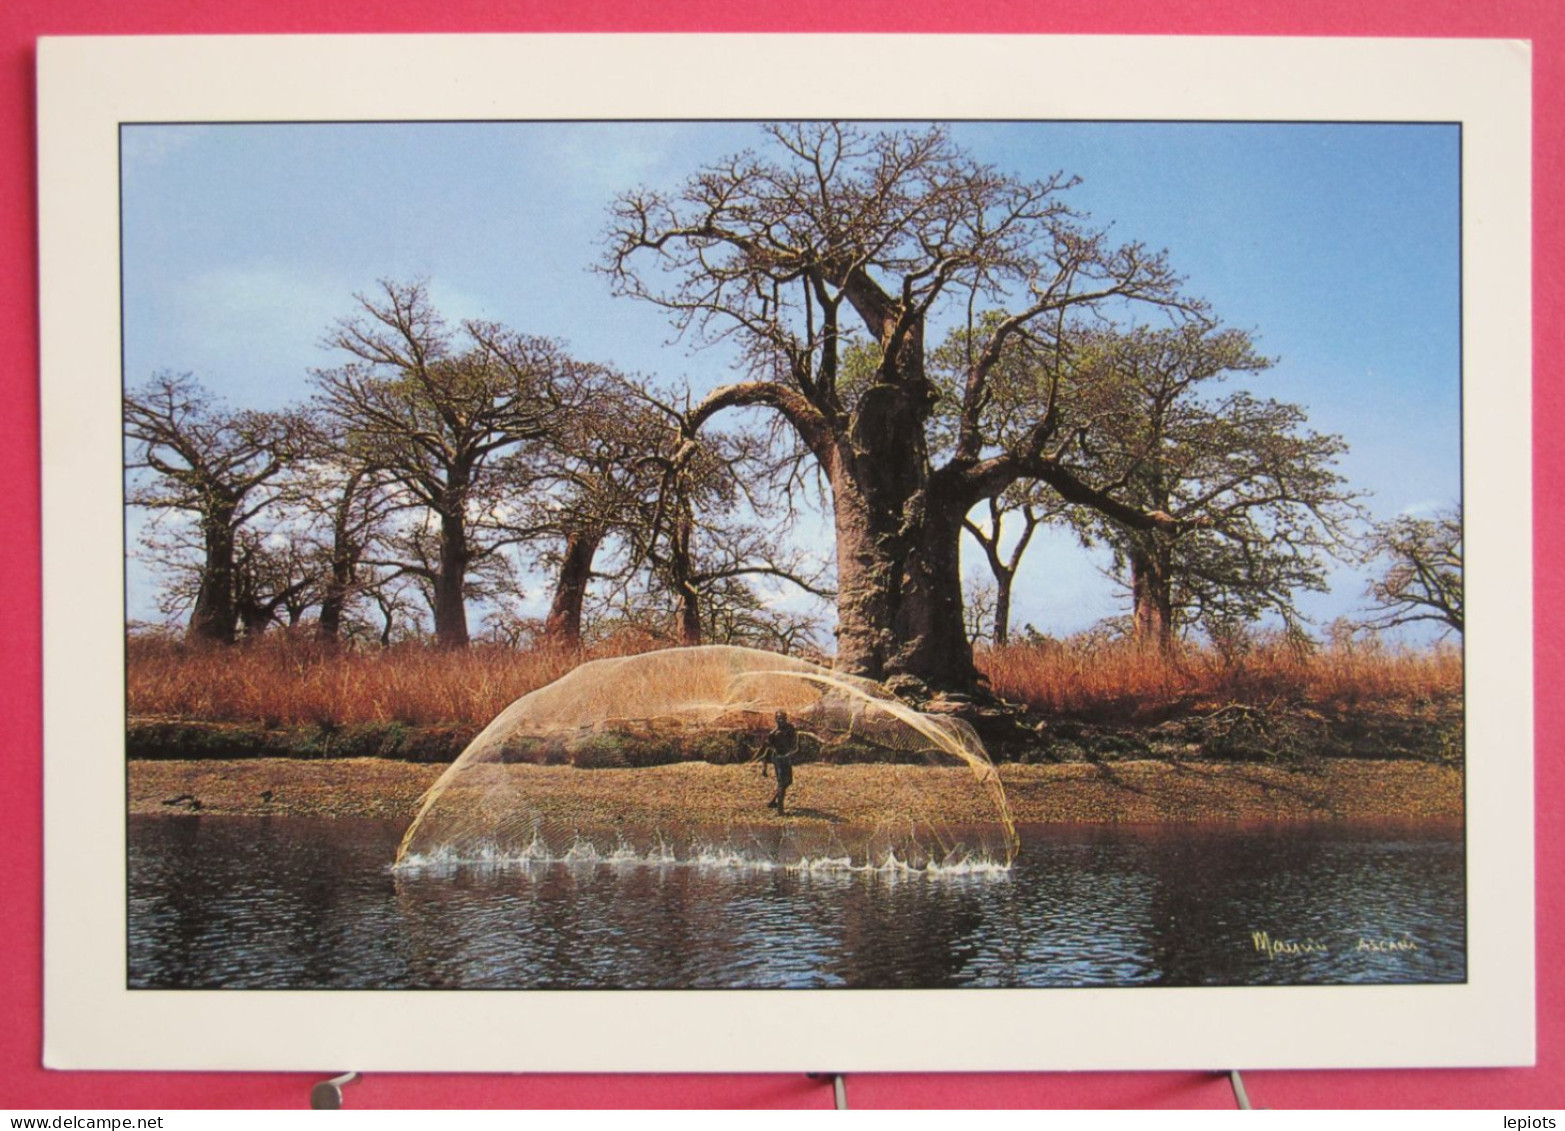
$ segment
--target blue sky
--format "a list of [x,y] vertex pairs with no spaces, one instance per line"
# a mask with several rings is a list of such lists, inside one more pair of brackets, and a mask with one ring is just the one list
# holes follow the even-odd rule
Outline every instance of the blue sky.
[[[614,194],[634,186],[673,188],[704,163],[765,140],[749,123],[423,124],[139,126],[122,130],[125,376],[133,387],[158,370],[190,371],[231,404],[273,409],[308,396],[308,371],[337,360],[318,345],[325,330],[380,278],[426,278],[447,316],[493,318],[522,331],[564,338],[576,354],[650,376],[710,387],[731,375],[726,355],[674,342],[665,316],[649,305],[611,297],[606,280],[592,272]],[[1459,495],[1459,133],[1452,125],[955,123],[952,136],[981,160],[1028,178],[1062,170],[1083,178],[1067,199],[1120,238],[1167,249],[1173,264],[1227,324],[1254,332],[1260,349],[1279,364],[1250,383],[1257,393],[1306,405],[1315,429],[1343,434],[1352,449],[1341,467],[1379,516],[1428,510]],[[1015,620],[1058,634],[1121,610],[1097,563],[1065,537],[1034,544],[1017,585]],[[1362,604],[1363,577],[1344,568],[1334,575],[1333,593],[1304,602],[1318,620],[1350,612]],[[149,580],[132,570],[131,616],[149,616]]]

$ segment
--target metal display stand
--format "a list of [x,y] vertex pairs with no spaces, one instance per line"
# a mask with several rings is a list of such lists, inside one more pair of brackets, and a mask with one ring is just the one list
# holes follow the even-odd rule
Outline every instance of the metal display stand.
[[343,1087],[359,1078],[359,1073],[351,1071],[316,1084],[310,1090],[310,1108],[321,1110],[335,1110],[343,1107]]
[[[315,1109],[333,1110],[343,1108],[343,1087],[361,1077],[359,1073],[351,1071],[313,1085],[310,1094],[310,1108]],[[841,1073],[807,1073],[808,1080],[821,1082],[830,1081],[833,1088],[834,1109],[839,1110],[848,1110],[846,1079]],[[1241,1110],[1253,1110],[1241,1074],[1238,1070],[1230,1070],[1227,1074],[1237,1108]]]
[[839,1073],[807,1073],[809,1079],[819,1081],[831,1081],[833,1086],[834,1106],[836,1110],[848,1110],[845,1077]]

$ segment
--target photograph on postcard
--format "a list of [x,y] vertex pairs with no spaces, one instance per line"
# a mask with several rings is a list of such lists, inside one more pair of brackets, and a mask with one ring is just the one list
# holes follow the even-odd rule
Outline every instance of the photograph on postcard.
[[1462,984],[1468,980],[1462,474],[1462,126],[1452,121],[745,120],[122,123],[119,128],[125,548],[126,987],[141,989],[925,989]]

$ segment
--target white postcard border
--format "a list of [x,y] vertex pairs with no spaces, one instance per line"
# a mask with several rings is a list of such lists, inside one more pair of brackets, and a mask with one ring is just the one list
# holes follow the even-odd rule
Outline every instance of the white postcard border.
[[[322,36],[43,40],[39,50],[45,677],[45,1064],[60,1068],[519,1071],[920,1070],[1528,1065],[1534,1057],[1530,490],[1530,375],[1530,50],[1513,41],[869,36]],[[1462,986],[910,991],[447,992],[128,991],[125,986],[125,839],[117,129],[121,122],[663,118],[940,118],[1461,122],[1463,126],[1464,422],[1467,576],[1469,981]]]

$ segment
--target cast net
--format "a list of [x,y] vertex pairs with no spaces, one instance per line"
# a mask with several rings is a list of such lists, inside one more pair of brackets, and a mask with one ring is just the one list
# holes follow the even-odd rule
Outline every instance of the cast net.
[[[567,862],[684,864],[793,869],[908,869],[929,872],[1005,869],[1018,844],[998,774],[971,726],[956,718],[919,712],[868,682],[799,659],[747,648],[710,645],[593,661],[510,704],[428,790],[398,852],[398,868]],[[766,751],[778,745],[796,750],[782,813],[768,806],[777,785]],[[771,739],[781,711],[797,738]]]

